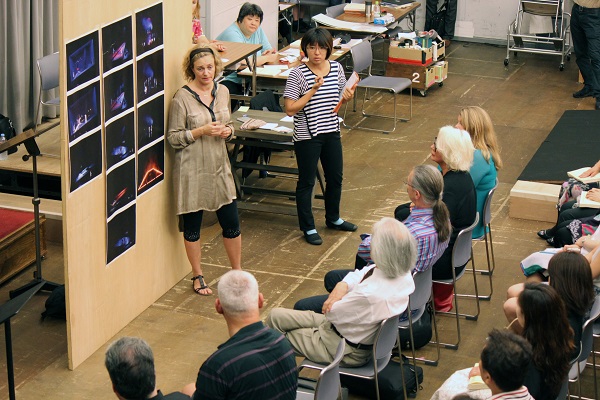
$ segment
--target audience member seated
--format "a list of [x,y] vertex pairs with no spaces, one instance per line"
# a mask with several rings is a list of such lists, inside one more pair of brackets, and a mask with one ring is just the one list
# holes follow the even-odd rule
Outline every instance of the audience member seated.
[[232,270],[223,275],[218,284],[218,297],[215,302],[216,311],[223,316],[227,324],[230,338],[217,349],[203,364],[200,368],[196,382],[186,386],[183,391],[194,399],[230,399],[234,398],[253,399],[296,399],[297,372],[294,353],[288,341],[279,333],[265,326],[260,319],[259,310],[263,305],[263,295],[259,292],[257,280],[249,273],[239,270]]
[[[443,200],[449,211],[451,224],[453,228],[447,248],[433,266],[433,279],[452,279],[452,250],[457,237],[460,231],[472,225],[475,220],[477,211],[477,199],[474,184],[469,171],[473,161],[474,148],[468,132],[449,126],[441,128],[431,147],[431,159],[439,165],[443,176],[444,185]],[[434,297],[436,310],[443,311],[449,311],[452,307],[453,290],[451,285],[434,284]],[[457,274],[464,269],[465,265],[455,268]]]
[[[578,199],[583,191],[589,191],[588,196],[591,200],[600,201],[600,191],[598,182],[584,183],[572,178],[568,178],[570,179],[562,184],[557,205],[558,213],[557,223],[552,228],[541,230],[537,232],[538,236],[556,247],[574,243],[581,235],[574,233],[572,238],[570,238],[569,230],[563,228],[569,228],[570,223],[574,220],[579,220],[596,216],[600,210],[593,208],[582,208],[578,207]],[[590,177],[600,173],[600,160],[591,168],[580,176],[583,177]],[[572,228],[578,228],[577,223]],[[597,227],[598,223],[593,226]]]
[[[493,329],[489,334],[480,355],[480,361],[476,366],[455,372],[433,395],[432,400],[457,399],[504,399],[534,400],[524,383],[527,371],[532,359],[532,347],[525,339],[509,331]],[[478,376],[487,388],[469,390],[468,381]]]
[[[523,327],[521,334],[531,346],[531,362],[523,368],[516,368],[509,373],[513,374],[525,372],[524,379],[522,383],[528,390],[531,396],[537,400],[555,400],[566,377],[569,369],[571,355],[574,347],[573,340],[573,332],[568,323],[566,308],[558,293],[548,285],[536,283],[527,283],[518,298],[517,317],[518,325]],[[473,391],[466,391],[470,376],[476,375],[477,370],[464,369],[458,371],[449,378],[431,399],[438,400],[451,400],[456,395],[468,393],[472,397],[478,399],[488,399],[489,392],[483,390]],[[491,372],[485,367],[489,365],[482,355],[481,361],[483,368],[481,375],[483,380],[485,372]],[[516,326],[516,323],[509,325],[509,330]],[[488,342],[494,339],[488,338]]]
[[[403,222],[417,242],[417,259],[413,271],[421,272],[429,269],[441,255],[447,246],[452,228],[450,224],[449,214],[446,205],[442,202],[443,180],[439,171],[430,165],[418,165],[412,169],[408,176],[406,183],[407,192],[410,200],[410,214]],[[371,254],[371,235],[362,235],[363,239],[356,257],[355,268],[360,269],[367,265],[372,263]],[[327,295],[300,300],[295,304],[294,309],[299,310],[309,310],[320,313]],[[329,271],[325,276],[324,284],[327,291],[331,292],[338,283],[353,270],[347,269]]]
[[[578,356],[583,324],[585,317],[588,313],[595,297],[592,275],[589,263],[585,257],[578,253],[572,252],[560,252],[551,258],[544,273],[538,273],[529,277],[528,282],[536,281],[540,282],[547,277],[550,286],[554,288],[565,304],[569,323],[574,332],[574,340],[575,348],[571,358]],[[524,288],[524,284],[518,284],[510,287],[507,293],[508,298],[504,305],[504,311],[508,321],[512,323],[517,317],[516,311],[517,309],[518,297]],[[513,323],[513,329],[519,331],[518,320]]]
[[189,400],[189,396],[179,392],[175,392],[167,395],[163,395],[160,390],[156,389],[156,379],[153,353],[147,342],[140,338],[134,337],[122,337],[111,344],[106,351],[105,360],[105,365],[108,371],[112,384],[114,392],[119,399],[124,400],[133,400],[144,399],[159,400],[163,399],[168,400]]
[[376,332],[380,324],[384,319],[401,314],[407,309],[409,295],[414,291],[414,283],[410,271],[416,260],[416,242],[406,227],[400,221],[385,217],[373,226],[372,253],[374,264],[348,274],[332,291],[323,305],[322,315],[311,311],[302,311],[279,308],[273,309],[267,319],[266,324],[285,334],[297,354],[319,363],[329,363],[333,360],[340,338],[344,338],[347,344],[344,357],[341,362],[344,366],[361,366],[369,360]]
[[[217,36],[217,40],[253,44],[259,44],[263,46],[257,53],[257,65],[260,66],[269,62],[274,62],[278,60],[278,55],[276,50],[272,48],[261,26],[263,19],[263,12],[260,6],[246,2],[241,7],[236,21]],[[226,86],[229,90],[230,94],[239,95],[244,95],[243,89],[242,80],[235,72],[228,75],[220,83]],[[237,100],[232,100],[232,112],[237,104]]]
[[489,192],[495,185],[498,170],[502,168],[503,164],[500,156],[500,152],[494,128],[491,119],[486,111],[479,107],[475,106],[472,106],[462,109],[458,116],[457,128],[468,132],[475,148],[473,163],[469,171],[474,183],[477,197],[477,210],[480,215],[480,219],[472,234],[472,238],[479,238],[485,234],[483,223],[484,207]]

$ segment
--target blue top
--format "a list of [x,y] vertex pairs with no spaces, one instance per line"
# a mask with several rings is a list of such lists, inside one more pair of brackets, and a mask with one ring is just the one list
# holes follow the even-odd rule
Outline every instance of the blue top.
[[[216,38],[216,40],[252,44],[262,44],[262,50],[257,51],[257,56],[260,56],[264,51],[272,49],[272,48],[261,26],[248,39],[243,33],[236,22],[235,22],[227,28],[220,34]],[[238,84],[242,84],[242,79],[237,76],[237,73],[233,73],[224,78]]]
[[473,163],[469,172],[472,178],[475,187],[477,200],[477,210],[480,216],[479,222],[472,233],[472,237],[475,238],[483,236],[484,232],[483,222],[485,201],[489,192],[495,185],[497,174],[494,162],[491,156],[489,162],[485,160],[485,159],[480,149],[475,149]]

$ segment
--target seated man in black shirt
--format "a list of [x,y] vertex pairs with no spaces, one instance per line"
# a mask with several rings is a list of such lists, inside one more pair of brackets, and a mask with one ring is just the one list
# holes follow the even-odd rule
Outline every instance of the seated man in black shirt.
[[192,396],[194,400],[207,399],[223,399],[266,400],[270,399],[295,400],[298,379],[294,353],[288,340],[280,333],[264,325],[260,319],[259,309],[263,306],[263,295],[259,293],[257,280],[249,273],[239,270],[231,270],[222,276],[218,284],[218,297],[215,302],[215,307],[218,313],[223,315],[226,321],[230,338],[224,343],[204,362],[199,371],[196,383],[191,383],[184,388],[183,392]]

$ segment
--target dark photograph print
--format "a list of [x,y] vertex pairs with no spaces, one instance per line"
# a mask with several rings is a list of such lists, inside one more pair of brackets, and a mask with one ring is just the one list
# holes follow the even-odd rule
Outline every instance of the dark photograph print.
[[131,156],[135,151],[134,112],[129,112],[105,127],[105,139],[106,147],[105,151],[106,157],[106,169],[108,170],[118,163]]
[[137,61],[137,77],[138,99],[138,103],[139,103],[155,94],[164,90],[164,78],[163,55],[163,50],[161,49]]
[[138,196],[145,192],[160,182],[164,179],[164,141],[161,141],[141,152],[138,156]]
[[132,37],[132,17],[130,16],[102,28],[103,58],[103,72],[107,72],[116,67],[132,59],[133,58]]
[[129,65],[104,77],[104,90],[105,122],[133,107],[133,66]]
[[135,181],[136,177],[135,172],[135,158],[130,158],[132,159],[107,174],[106,184],[107,202],[107,220],[116,212],[131,202],[135,200]]
[[99,82],[96,82],[68,96],[67,100],[69,132],[69,143],[86,133],[96,128],[100,125],[100,87]]
[[137,57],[163,44],[163,22],[162,3],[158,3],[158,4],[136,13],[136,42]]
[[158,139],[164,137],[164,95],[161,95],[140,107],[139,107],[137,115],[138,121],[138,149],[141,149]]
[[114,216],[107,224],[107,264],[109,264],[129,249],[134,246],[136,239],[136,205],[132,204],[131,206]]
[[102,173],[102,151],[101,130],[98,131],[83,139],[77,143],[70,147],[70,170],[71,174],[70,185],[70,191],[73,192]]
[[69,91],[99,76],[99,62],[98,58],[99,52],[99,48],[98,31],[94,31],[87,35],[66,44],[67,89]]

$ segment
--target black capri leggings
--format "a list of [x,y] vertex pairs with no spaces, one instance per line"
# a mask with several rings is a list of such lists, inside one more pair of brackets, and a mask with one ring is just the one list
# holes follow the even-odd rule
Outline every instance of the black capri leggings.
[[[215,212],[222,230],[222,234],[224,238],[233,239],[241,235],[236,199],[233,202],[223,206]],[[200,238],[200,231],[203,215],[203,209],[195,212],[184,214],[182,214],[184,239],[189,242],[197,242]]]

